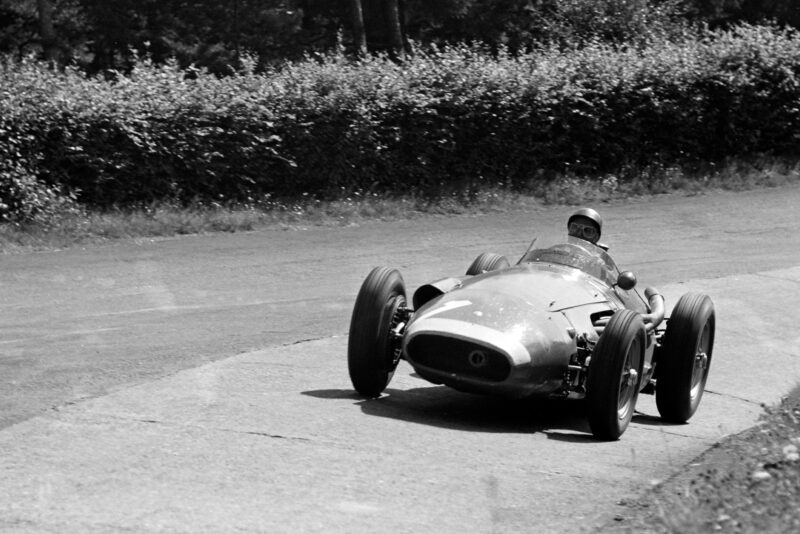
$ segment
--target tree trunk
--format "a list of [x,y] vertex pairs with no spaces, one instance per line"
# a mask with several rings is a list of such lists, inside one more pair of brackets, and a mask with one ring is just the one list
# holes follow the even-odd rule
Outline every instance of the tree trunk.
[[37,5],[39,16],[40,34],[44,60],[51,61],[58,59],[58,49],[56,36],[53,23],[53,7],[50,0],[37,0]]
[[396,59],[403,59],[405,50],[403,32],[400,17],[399,0],[383,0],[384,18],[385,23],[386,39],[392,57]]
[[403,31],[400,17],[399,0],[362,0],[362,5],[368,48],[370,52],[386,52],[394,59],[404,59],[404,48]]
[[358,57],[365,57],[367,54],[367,41],[365,29],[362,5],[360,0],[349,0],[351,14],[352,28],[355,52]]
[[399,0],[399,20],[403,44],[406,56],[412,57],[414,54],[413,46],[408,37],[408,28],[409,12],[407,0]]

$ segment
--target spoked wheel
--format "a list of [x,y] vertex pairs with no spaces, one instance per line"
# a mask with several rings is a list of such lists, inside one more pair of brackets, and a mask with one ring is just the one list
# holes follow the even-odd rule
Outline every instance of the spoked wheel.
[[707,295],[696,293],[687,293],[681,297],[676,305],[668,322],[656,367],[656,402],[658,410],[663,420],[675,423],[686,423],[696,411],[701,400],[710,368],[715,332],[715,312],[713,303]]
[[509,267],[510,265],[508,259],[504,256],[492,253],[482,253],[475,259],[466,272],[466,275],[471,276],[480,274],[487,272]]
[[351,320],[348,343],[348,368],[351,381],[355,389],[362,395],[368,397],[377,397],[383,392],[393,375],[400,358],[400,342],[392,331],[397,327],[398,311],[406,306],[406,293],[403,279],[398,271],[384,267],[377,267],[371,271],[363,283],[357,296]]
[[638,396],[645,349],[645,333],[644,324],[640,315],[631,310],[623,309],[614,314],[599,339],[592,354],[588,373],[586,399],[588,407],[590,428],[596,438],[604,440],[616,440],[623,434],[632,418]]

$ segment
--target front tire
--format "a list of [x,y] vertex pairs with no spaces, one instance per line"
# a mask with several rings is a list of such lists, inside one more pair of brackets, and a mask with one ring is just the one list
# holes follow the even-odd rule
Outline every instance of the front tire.
[[487,272],[509,267],[510,264],[507,258],[498,254],[492,253],[482,253],[475,259],[466,272],[466,275],[473,276]]
[[392,377],[399,361],[399,347],[391,332],[398,308],[406,306],[406,292],[403,278],[397,270],[384,267],[377,267],[372,270],[364,281],[357,296],[351,320],[348,342],[348,368],[351,381],[357,392],[366,397],[378,397],[385,389]]
[[656,367],[656,405],[662,419],[672,423],[686,423],[696,411],[701,400],[710,368],[715,332],[715,309],[709,296],[698,293],[687,293],[679,299],[668,322]]
[[644,356],[646,338],[644,324],[640,315],[632,310],[624,309],[614,314],[599,339],[592,354],[587,381],[586,401],[588,405],[590,429],[597,439],[613,441],[617,439],[624,433],[632,418],[638,396]]

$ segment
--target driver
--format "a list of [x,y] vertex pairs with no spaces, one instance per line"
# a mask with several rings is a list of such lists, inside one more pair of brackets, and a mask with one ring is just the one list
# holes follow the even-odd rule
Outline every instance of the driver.
[[605,245],[598,243],[601,235],[602,227],[602,220],[598,212],[590,208],[580,208],[569,217],[568,222],[568,235],[588,241],[606,250],[609,248]]

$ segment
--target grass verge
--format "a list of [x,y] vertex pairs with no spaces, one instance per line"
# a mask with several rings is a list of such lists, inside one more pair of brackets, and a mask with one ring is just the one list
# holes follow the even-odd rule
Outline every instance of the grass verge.
[[767,408],[758,425],[740,434],[727,438],[695,459],[685,470],[656,486],[636,500],[621,502],[621,508],[613,523],[604,526],[598,532],[655,533],[677,533],[686,534],[714,532],[737,533],[777,533],[800,532],[800,386],[797,386],[779,405]]
[[719,168],[688,175],[679,169],[658,167],[638,172],[632,177],[605,176],[598,179],[564,176],[544,182],[532,182],[526,190],[519,192],[497,187],[466,194],[462,192],[441,195],[434,199],[411,195],[389,198],[374,194],[352,196],[338,200],[321,201],[306,197],[280,202],[269,199],[249,205],[204,205],[182,206],[164,203],[134,209],[128,208],[101,212],[79,209],[38,222],[25,224],[0,224],[0,252],[58,249],[118,239],[165,237],[187,234],[248,231],[261,228],[277,227],[287,229],[310,226],[345,226],[376,219],[393,220],[417,217],[423,214],[451,215],[502,211],[544,204],[565,204],[572,205],[622,200],[628,198],[671,193],[694,195],[715,189],[740,190],[800,183],[800,163],[773,160],[754,163],[732,162]]

